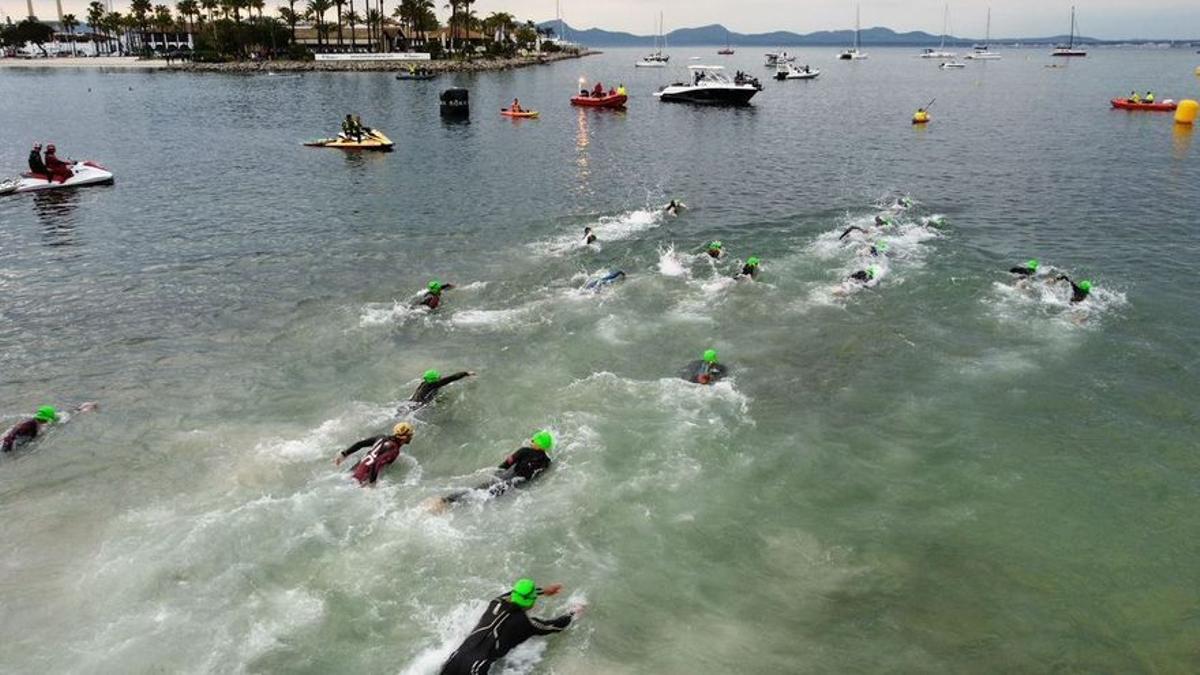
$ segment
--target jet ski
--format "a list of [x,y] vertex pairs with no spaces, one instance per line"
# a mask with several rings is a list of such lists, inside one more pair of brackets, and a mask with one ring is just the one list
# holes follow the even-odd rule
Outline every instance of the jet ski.
[[112,173],[100,165],[90,161],[79,161],[69,165],[73,175],[64,181],[52,180],[43,174],[23,173],[20,177],[7,179],[0,182],[0,195],[79,187],[91,185],[111,184],[115,181]]

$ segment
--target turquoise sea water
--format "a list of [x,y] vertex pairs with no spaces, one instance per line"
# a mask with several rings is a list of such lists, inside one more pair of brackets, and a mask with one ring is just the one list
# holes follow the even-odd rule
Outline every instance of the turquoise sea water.
[[[42,404],[100,400],[102,412],[77,418],[30,449],[0,460],[0,661],[9,672],[434,672],[490,599],[522,575],[566,584],[564,599],[544,602],[543,614],[585,601],[589,612],[568,633],[518,649],[501,673],[1195,672],[1200,625],[1197,430],[1200,298],[1192,284],[1200,165],[1192,134],[1174,130],[1169,116],[1110,111],[1107,99],[1152,87],[1161,98],[1200,97],[1195,53],[1104,50],[1056,69],[1043,51],[1003,51],[1006,59],[948,73],[904,50],[872,49],[869,62],[836,63],[833,49],[799,52],[824,73],[816,82],[769,83],[757,50],[742,49],[725,64],[763,77],[766,88],[746,110],[663,105],[649,95],[690,63],[717,62],[714,50],[673,50],[670,70],[633,70],[639,52],[624,51],[532,69],[410,83],[381,74],[227,77],[165,73],[0,71],[0,166],[19,171],[33,139],[112,168],[115,186],[0,199],[0,411],[8,424]],[[360,490],[331,461],[336,450],[387,428],[424,369],[479,371],[416,416],[417,439],[374,490]],[[432,516],[423,500],[469,484],[542,426],[556,432],[555,469],[526,491]],[[330,133],[345,112],[356,112],[399,143],[389,155],[351,155],[299,145]],[[1018,288],[1003,270],[1031,257],[1097,287],[1084,306],[1071,307],[1062,288]],[[573,110],[566,103],[580,76],[631,89],[627,113]],[[730,380],[706,389],[675,379],[676,370],[710,346],[734,369]],[[865,226],[900,194],[917,200],[895,229],[838,242],[847,226]],[[460,285],[433,316],[407,310],[405,301],[433,276]],[[451,84],[472,90],[471,124],[441,123],[435,96]],[[866,290],[843,285],[873,240],[889,244],[878,283]],[[589,276],[620,267],[628,279],[599,295],[579,292]],[[759,283],[732,283],[735,262],[755,254],[765,261]],[[516,95],[542,119],[516,122],[494,114]],[[723,240],[730,258],[715,265],[694,254],[710,239]],[[936,97],[928,129],[909,125],[911,111]],[[676,219],[658,211],[672,197],[691,207]],[[577,246],[583,226],[595,228],[600,246]]]

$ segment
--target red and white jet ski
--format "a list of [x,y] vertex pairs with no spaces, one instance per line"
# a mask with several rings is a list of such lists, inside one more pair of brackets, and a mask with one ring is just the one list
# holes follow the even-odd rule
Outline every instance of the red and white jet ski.
[[113,174],[105,168],[91,161],[74,162],[70,167],[73,175],[64,181],[51,180],[44,174],[23,173],[20,178],[12,178],[0,181],[0,195],[105,184],[111,184],[115,181]]

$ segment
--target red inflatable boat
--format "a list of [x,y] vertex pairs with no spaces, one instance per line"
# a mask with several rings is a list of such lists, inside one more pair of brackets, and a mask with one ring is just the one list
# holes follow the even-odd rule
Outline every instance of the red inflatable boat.
[[1111,102],[1112,107],[1117,109],[1155,111],[1174,111],[1177,107],[1177,103],[1172,100],[1168,100],[1158,103],[1133,102],[1128,99],[1113,99]]
[[570,98],[572,105],[579,106],[605,108],[624,108],[627,101],[628,96],[624,94],[609,94],[599,97],[577,95]]

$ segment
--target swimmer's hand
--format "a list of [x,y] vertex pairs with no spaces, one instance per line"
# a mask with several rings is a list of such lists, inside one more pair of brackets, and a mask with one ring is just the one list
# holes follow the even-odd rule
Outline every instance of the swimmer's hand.
[[547,597],[557,595],[563,589],[563,585],[560,583],[553,583],[546,587],[541,590],[540,595]]

